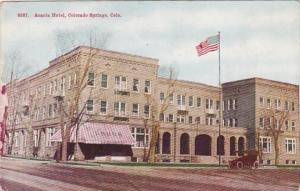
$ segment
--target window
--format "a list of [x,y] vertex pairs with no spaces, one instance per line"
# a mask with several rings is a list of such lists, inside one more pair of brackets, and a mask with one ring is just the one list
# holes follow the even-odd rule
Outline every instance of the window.
[[213,109],[213,100],[209,99],[206,99],[206,109]]
[[34,147],[38,147],[39,143],[39,130],[34,130],[33,132],[34,146]]
[[49,107],[49,114],[48,112],[49,116],[49,117],[53,117],[53,113],[52,104],[50,104]]
[[137,79],[133,79],[133,87],[132,91],[137,92],[139,92],[139,80]]
[[291,124],[292,131],[295,131],[295,121],[292,121]]
[[74,73],[74,85],[77,85],[77,73]]
[[71,89],[72,83],[72,76],[70,74],[68,77],[68,89]]
[[139,116],[139,104],[135,104],[137,103],[133,104],[132,115],[135,116]]
[[264,128],[264,118],[262,117],[260,118],[259,119],[259,126],[260,128]]
[[164,114],[162,112],[159,117],[160,121],[163,122],[164,120]]
[[163,103],[164,101],[164,93],[162,91],[160,94],[160,103]]
[[192,107],[194,106],[194,97],[193,96],[189,96],[189,106]]
[[149,141],[149,131],[148,129],[140,128],[134,128],[133,126],[132,131],[132,135],[135,141],[134,147],[148,147]]
[[213,118],[211,117],[207,117],[206,120],[206,125],[213,125]]
[[222,111],[226,110],[225,109],[225,101],[222,101]]
[[172,118],[174,118],[173,115],[174,114],[169,114],[168,121],[169,122],[173,122],[174,119]]
[[238,119],[236,118],[232,119],[234,120],[234,127],[238,127]]
[[126,77],[122,76],[115,76],[115,89],[120,90],[126,90],[127,86],[127,81]]
[[220,101],[216,101],[216,110],[219,110],[220,108]]
[[61,86],[62,95],[64,96],[65,94],[65,77],[62,77]]
[[201,98],[197,97],[197,107],[201,107]]
[[114,105],[114,112],[116,116],[125,116],[126,114],[126,106],[125,102],[115,102]]
[[296,164],[296,160],[292,160],[292,164],[295,165]]
[[18,147],[19,145],[19,132],[15,132],[15,138],[14,136],[15,142],[15,147]]
[[267,102],[267,108],[270,109],[271,107],[271,101],[268,97]]
[[237,110],[237,99],[233,99],[233,110]]
[[280,109],[281,104],[280,99],[276,99],[274,100],[275,108],[276,109]]
[[259,99],[260,106],[263,107],[264,105],[264,99],[265,98],[261,97]]
[[146,80],[145,83],[145,91],[144,89],[145,93],[151,93],[151,84],[150,80]]
[[200,117],[196,117],[195,120],[195,121],[198,125],[199,123],[200,125],[201,119]]
[[104,74],[102,74],[101,77],[101,87],[104,88],[108,88],[108,75]]
[[294,111],[295,111],[295,105],[293,101],[291,104],[291,110]]
[[86,108],[88,112],[92,112],[93,110],[93,100],[87,100],[87,104]]
[[296,139],[288,138],[285,139],[286,153],[289,154],[296,154]]
[[90,86],[94,86],[94,73],[93,72],[89,72],[88,75],[88,80],[87,85]]
[[271,137],[261,137],[259,138],[260,142],[260,146],[262,150],[263,153],[271,153]]
[[144,108],[144,114],[146,118],[149,118],[150,116],[150,109],[149,105],[145,105]]
[[287,119],[285,122],[285,129],[288,130],[289,128],[289,121]]
[[232,127],[233,127],[233,118],[230,118],[229,121],[229,126]]
[[285,110],[288,111],[289,109],[289,102],[287,101],[285,101]]
[[177,95],[177,101],[178,105],[185,105],[185,96],[183,95]]
[[101,101],[100,102],[100,114],[105,115],[107,114],[107,101],[103,101],[105,100]]
[[177,122],[180,123],[185,123],[185,116],[183,115],[177,115]]
[[53,135],[55,131],[56,130],[52,127],[48,128],[46,128],[46,146],[53,146],[52,141],[51,143],[51,138]]
[[189,123],[192,124],[193,122],[193,117],[191,116],[189,116]]
[[57,88],[58,85],[58,83],[57,79],[55,79],[54,84],[54,91],[57,91],[58,90],[58,86]]
[[174,96],[172,92],[170,95],[169,93],[169,103],[172,104],[173,104],[174,98]]
[[54,82],[51,82],[50,85],[49,91],[50,89],[49,94],[52,95],[53,95],[54,91]]
[[279,129],[280,123],[281,122],[277,119],[274,119],[274,124],[275,122],[274,126],[275,124],[275,129]]

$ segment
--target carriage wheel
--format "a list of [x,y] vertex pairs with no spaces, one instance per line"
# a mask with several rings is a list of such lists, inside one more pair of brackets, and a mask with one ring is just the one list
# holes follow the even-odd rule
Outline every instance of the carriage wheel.
[[258,162],[259,161],[255,161],[253,164],[253,168],[256,169],[257,169],[259,165]]
[[238,169],[242,169],[244,165],[242,161],[238,161],[237,164],[236,164]]

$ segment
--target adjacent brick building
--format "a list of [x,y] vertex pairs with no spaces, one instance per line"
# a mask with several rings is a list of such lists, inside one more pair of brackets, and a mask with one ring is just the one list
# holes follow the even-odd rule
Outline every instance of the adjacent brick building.
[[[258,107],[260,97],[273,99],[278,95],[282,101],[287,99],[294,108],[291,112],[290,121],[291,130],[283,134],[287,139],[287,144],[291,143],[292,154],[285,154],[285,143],[281,143],[281,155],[280,163],[285,164],[288,160],[290,164],[299,163],[299,121],[298,86],[256,78],[223,84],[223,91],[224,103],[220,104],[220,88],[190,81],[176,80],[172,82],[173,91],[169,93],[170,79],[158,77],[158,59],[144,57],[81,46],[51,61],[47,68],[25,79],[18,81],[13,81],[8,87],[9,105],[9,111],[6,152],[8,152],[8,146],[12,145],[10,154],[19,156],[28,157],[36,156],[44,158],[53,158],[56,148],[56,143],[51,142],[50,138],[60,126],[59,102],[54,98],[59,95],[64,97],[63,107],[67,110],[79,79],[83,72],[85,63],[92,62],[86,77],[88,84],[84,89],[81,95],[80,107],[86,107],[85,118],[96,123],[123,124],[128,125],[136,142],[132,147],[132,160],[141,161],[147,152],[150,138],[152,108],[154,103],[159,109],[168,96],[167,109],[162,113],[157,113],[160,124],[157,154],[157,161],[208,163],[218,163],[218,154],[222,154],[222,162],[229,160],[246,149],[254,149],[256,144],[255,136],[259,125],[259,113],[262,108]],[[221,106],[223,106],[224,119],[221,125],[221,136],[218,138],[219,118]],[[274,160],[270,154],[263,154],[263,160]],[[288,96],[284,97],[281,91],[289,91]],[[219,138],[221,145],[218,149],[217,144]],[[269,89],[272,93],[265,91]]]

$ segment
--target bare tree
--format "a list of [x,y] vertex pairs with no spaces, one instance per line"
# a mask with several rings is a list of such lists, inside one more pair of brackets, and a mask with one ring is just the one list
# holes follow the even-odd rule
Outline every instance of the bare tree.
[[171,66],[168,68],[169,72],[169,76],[167,82],[167,90],[164,99],[161,101],[157,102],[157,95],[147,95],[147,102],[151,109],[150,110],[150,127],[151,131],[150,136],[150,143],[147,158],[146,160],[151,163],[155,162],[155,158],[156,146],[158,143],[158,139],[159,131],[161,126],[160,121],[160,115],[165,113],[168,108],[170,103],[170,99],[173,99],[173,95],[175,91],[175,87],[174,87],[176,82],[175,77],[176,76],[174,67]]
[[[92,92],[92,88],[89,92],[87,97],[84,97],[84,91],[89,83],[91,82],[88,75],[90,71],[93,64],[93,61],[99,50],[95,48],[89,48],[84,58],[84,60],[79,52],[75,57],[75,61],[74,65],[78,66],[75,72],[76,78],[74,85],[69,92],[67,92],[64,98],[58,98],[59,104],[59,109],[61,117],[60,122],[61,135],[62,139],[61,152],[62,153],[61,160],[66,162],[67,158],[68,142],[70,141],[71,133],[72,129],[76,128],[76,141],[74,150],[75,160],[76,158],[76,154],[79,148],[78,139],[78,129],[83,118],[86,114],[85,110],[88,98],[89,98]],[[57,48],[64,54],[66,48],[65,44],[69,43],[71,47],[75,48],[77,43],[77,39],[76,35],[70,35],[73,33],[67,32],[68,33],[59,32],[56,37]],[[89,32],[89,46],[104,47],[97,43],[96,33]],[[107,42],[108,35],[104,35],[102,43]],[[66,62],[67,55],[62,55],[62,62]],[[68,109],[66,112],[63,108],[68,104]],[[59,154],[61,150],[57,150],[57,154]],[[87,116],[85,120],[90,119]],[[64,42],[67,41],[67,43]]]

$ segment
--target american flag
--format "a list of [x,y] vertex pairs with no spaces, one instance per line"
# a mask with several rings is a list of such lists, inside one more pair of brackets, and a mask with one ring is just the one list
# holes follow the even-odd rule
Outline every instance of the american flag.
[[196,46],[196,51],[197,49],[198,56],[201,56],[209,52],[214,51],[219,49],[219,35],[215,35],[215,36],[208,37],[205,41],[201,42],[200,44]]

